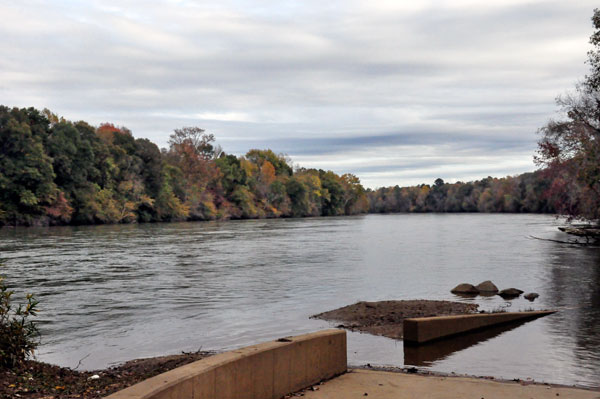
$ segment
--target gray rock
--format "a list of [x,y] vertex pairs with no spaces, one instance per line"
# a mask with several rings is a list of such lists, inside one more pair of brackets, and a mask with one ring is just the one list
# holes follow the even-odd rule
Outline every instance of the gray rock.
[[450,293],[458,294],[478,295],[479,291],[476,287],[471,284],[465,283],[463,283],[458,285],[450,291],[452,292]]
[[484,293],[498,293],[499,290],[495,284],[489,280],[488,280],[481,283],[476,286],[479,292]]
[[525,295],[524,294],[524,298],[532,302],[537,298],[539,297],[539,294],[535,293],[529,293]]
[[518,297],[519,296],[523,293],[523,291],[515,288],[509,288],[507,289],[502,290],[497,294],[500,296],[505,299],[514,298]]

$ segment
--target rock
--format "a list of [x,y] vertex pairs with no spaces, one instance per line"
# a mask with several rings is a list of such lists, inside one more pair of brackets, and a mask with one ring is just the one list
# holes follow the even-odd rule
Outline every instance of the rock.
[[532,302],[537,298],[539,297],[539,294],[535,293],[529,293],[525,295],[524,298]]
[[498,293],[499,290],[495,284],[489,280],[487,280],[477,285],[476,288],[480,293]]
[[471,284],[465,283],[463,283],[458,285],[450,291],[452,292],[450,293],[459,294],[465,294],[476,295],[480,292],[479,291],[476,287]]
[[515,298],[519,296],[523,293],[523,291],[515,288],[509,288],[507,289],[502,290],[497,294],[500,296],[505,299],[510,299]]

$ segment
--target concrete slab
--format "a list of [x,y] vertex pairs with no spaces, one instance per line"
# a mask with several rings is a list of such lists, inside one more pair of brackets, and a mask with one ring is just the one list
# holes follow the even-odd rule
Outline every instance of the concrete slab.
[[581,389],[530,384],[525,386],[518,383],[492,381],[473,378],[412,375],[400,373],[354,369],[345,374],[328,381],[319,386],[317,391],[308,390],[304,394],[305,399],[363,399],[367,398],[386,399],[502,399],[547,399],[551,398],[592,399],[600,399],[600,392]]
[[417,318],[405,319],[403,323],[404,337],[404,342],[418,344],[435,340],[463,333],[482,329],[493,326],[517,321],[530,320],[555,313],[555,311],[530,311],[526,312],[516,312],[484,313],[461,315]]

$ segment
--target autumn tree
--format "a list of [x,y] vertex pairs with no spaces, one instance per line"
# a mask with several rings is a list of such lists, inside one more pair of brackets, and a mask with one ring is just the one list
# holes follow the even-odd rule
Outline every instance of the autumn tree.
[[595,30],[589,41],[594,47],[588,54],[589,73],[583,82],[576,86],[575,93],[558,97],[557,102],[563,117],[550,121],[540,129],[541,138],[538,144],[538,153],[535,159],[540,166],[544,166],[554,179],[548,193],[558,211],[572,218],[579,218],[597,222],[600,218],[600,10],[595,8],[592,20]]
[[169,140],[169,151],[167,161],[181,170],[184,181],[185,191],[184,204],[189,210],[191,218],[200,220],[215,219],[218,213],[214,201],[214,194],[213,189],[219,177],[219,171],[215,162],[214,143],[215,139],[212,134],[206,134],[204,129],[196,127],[184,127],[179,129],[175,129]]

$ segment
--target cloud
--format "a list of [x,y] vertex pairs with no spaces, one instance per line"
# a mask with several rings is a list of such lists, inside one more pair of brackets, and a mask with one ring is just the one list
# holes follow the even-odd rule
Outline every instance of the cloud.
[[[0,97],[5,105],[47,107],[70,119],[84,119],[96,124],[107,120],[131,128],[135,135],[165,145],[172,129],[196,124],[215,134],[227,151],[242,154],[251,148],[266,147],[289,154],[294,161],[356,174],[368,184],[395,184],[409,175],[429,182],[434,175],[446,180],[531,170],[537,130],[555,111],[554,96],[571,88],[586,72],[585,61],[594,2],[480,0],[400,2],[388,0],[368,3],[363,1],[304,2],[227,0],[218,2],[162,0],[88,1],[63,0],[50,3],[30,0],[11,2],[0,0],[0,52]],[[414,155],[399,162],[393,155],[396,150]],[[461,159],[453,159],[448,149],[462,152]],[[427,157],[427,150],[436,152],[436,160]]]

